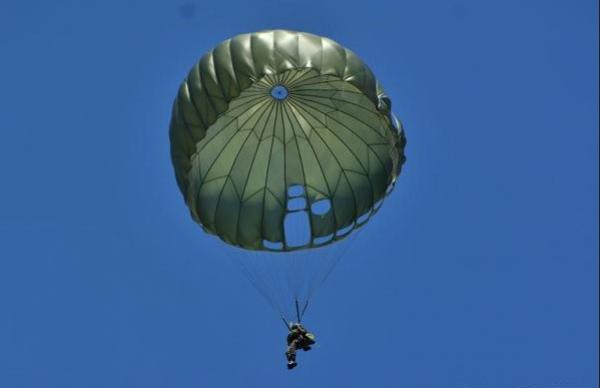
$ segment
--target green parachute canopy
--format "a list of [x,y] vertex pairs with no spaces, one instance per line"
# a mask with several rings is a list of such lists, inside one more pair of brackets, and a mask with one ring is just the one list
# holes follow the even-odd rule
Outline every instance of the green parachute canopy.
[[[201,58],[182,83],[174,103],[170,128],[171,154],[178,184],[193,218],[208,232],[215,234],[229,244],[251,250],[288,251],[327,245],[346,236],[369,219],[383,199],[392,189],[404,161],[405,138],[401,124],[391,113],[391,102],[369,68],[352,52],[332,40],[307,33],[282,30],[273,30],[239,35],[225,41]],[[307,231],[303,241],[293,241],[286,225],[287,219],[293,215],[306,217]]]

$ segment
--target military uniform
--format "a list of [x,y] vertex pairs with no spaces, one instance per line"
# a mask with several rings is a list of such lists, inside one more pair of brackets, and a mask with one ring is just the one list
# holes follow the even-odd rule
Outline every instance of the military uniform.
[[308,332],[301,324],[295,324],[290,327],[290,331],[287,337],[287,343],[288,347],[286,353],[286,357],[288,361],[288,369],[292,369],[297,365],[296,360],[296,350],[301,349],[307,351],[311,349],[311,345],[315,343],[313,334]]

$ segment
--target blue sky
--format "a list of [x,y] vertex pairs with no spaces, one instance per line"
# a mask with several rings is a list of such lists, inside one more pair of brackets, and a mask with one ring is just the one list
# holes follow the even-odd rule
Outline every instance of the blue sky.
[[[256,0],[251,2],[101,1],[3,1],[0,5],[0,177],[0,386],[8,388],[233,387],[527,387],[598,387],[598,6],[596,1],[412,1],[369,2]],[[356,51],[372,68],[388,92],[406,128],[408,160],[396,190],[354,244],[319,293],[305,319],[321,341],[316,351],[300,355],[300,367],[291,373],[284,369],[284,326],[238,270],[223,255],[219,241],[203,234],[188,216],[171,169],[167,132],[171,104],[180,81],[194,62],[217,43],[235,34],[271,28],[297,29],[327,36]]]

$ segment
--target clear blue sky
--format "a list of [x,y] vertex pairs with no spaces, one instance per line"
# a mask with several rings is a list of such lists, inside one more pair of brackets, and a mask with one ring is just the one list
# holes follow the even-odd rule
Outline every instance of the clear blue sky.
[[[512,387],[592,388],[598,386],[598,6],[596,1],[275,1],[19,1],[0,2],[0,387],[5,388],[343,387],[347,388]],[[291,373],[284,369],[284,326],[246,279],[221,254],[219,241],[204,235],[191,221],[175,183],[169,156],[167,131],[172,100],[185,73],[204,52],[231,35],[270,28],[303,30],[330,37],[357,52],[372,68],[393,99],[395,111],[406,125],[408,160],[395,192],[360,236],[321,291],[305,319],[321,340],[319,349],[300,357],[301,366]]]

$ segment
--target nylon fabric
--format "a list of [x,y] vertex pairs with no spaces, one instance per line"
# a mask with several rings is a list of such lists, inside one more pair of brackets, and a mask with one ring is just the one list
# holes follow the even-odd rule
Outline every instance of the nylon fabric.
[[[368,67],[353,53],[329,39],[306,33],[276,30],[236,36],[222,43],[198,61],[182,84],[174,104],[170,133],[172,158],[178,183],[193,217],[204,229],[232,245],[252,250],[289,251],[326,245],[341,239],[372,215],[375,207],[392,189],[404,161],[404,132],[401,124],[392,118],[390,101]],[[310,239],[300,247],[291,245],[284,226],[292,200],[300,201],[288,192],[293,185],[303,187],[304,208],[292,210],[305,212],[308,220]],[[322,200],[330,200],[330,210],[321,215],[311,211],[311,205]],[[272,96],[273,87],[283,86],[287,94],[282,98]]]

